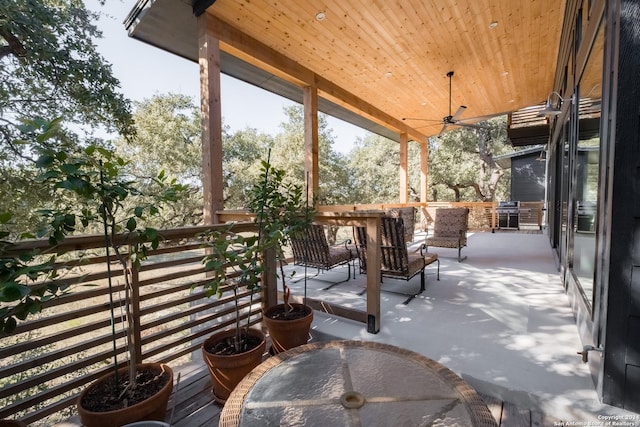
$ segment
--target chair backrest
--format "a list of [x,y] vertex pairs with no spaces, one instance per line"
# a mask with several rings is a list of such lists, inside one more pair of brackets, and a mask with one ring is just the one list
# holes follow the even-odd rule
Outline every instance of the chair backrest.
[[415,219],[416,211],[414,207],[405,207],[403,208],[395,208],[389,209],[385,211],[385,215],[390,217],[399,218],[403,218],[404,228],[404,232],[405,242],[412,242],[414,239],[415,223]]
[[467,208],[462,207],[458,208],[437,208],[434,223],[434,237],[460,237],[463,239],[463,243],[466,244],[466,234],[468,227],[468,221],[469,209]]
[[405,230],[403,218],[399,217],[395,218],[386,216],[381,218],[381,258],[382,270],[391,271],[402,274],[408,274],[409,267],[408,262],[408,255],[405,238]]
[[[381,269],[385,272],[393,272],[402,275],[408,274],[408,255],[404,232],[404,220],[400,217],[383,216],[381,220]],[[366,271],[366,258],[367,236],[365,227],[354,227],[354,236],[360,264],[361,271]]]
[[294,262],[308,262],[327,263],[329,256],[329,247],[323,226],[319,224],[312,224],[305,232],[298,236],[291,237],[291,244],[294,258]]

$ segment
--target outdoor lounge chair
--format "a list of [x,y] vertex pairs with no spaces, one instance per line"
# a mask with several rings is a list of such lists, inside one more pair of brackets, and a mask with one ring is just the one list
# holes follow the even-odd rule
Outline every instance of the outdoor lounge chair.
[[466,257],[461,257],[461,249],[467,245],[467,236],[469,208],[459,207],[461,208],[440,208],[436,209],[433,233],[430,237],[428,234],[425,240],[425,251],[430,246],[448,248],[458,248],[458,262],[463,261]]
[[[407,247],[405,240],[405,233],[403,219],[386,216],[381,218],[381,277],[409,280],[420,273],[421,282],[419,292],[411,294],[400,293],[409,297],[402,303],[406,305],[414,298],[425,290],[425,268],[432,263],[437,262],[437,280],[439,280],[439,274],[440,262],[436,253],[427,254],[422,246],[418,251],[410,252]],[[366,271],[366,231],[364,227],[355,227],[356,246],[360,263],[361,271]],[[401,293],[390,290],[383,290],[384,292]]]
[[332,285],[324,289],[326,290],[351,278],[351,269],[353,266],[353,276],[355,279],[355,266],[356,252],[347,245],[352,242],[348,240],[339,245],[333,246],[329,246],[323,226],[318,224],[312,224],[305,233],[301,236],[291,239],[294,260],[294,264],[297,265],[317,268],[318,270],[315,276],[319,275],[321,271],[327,271],[341,265],[347,265],[348,269],[348,275],[346,280],[338,282],[332,282]]

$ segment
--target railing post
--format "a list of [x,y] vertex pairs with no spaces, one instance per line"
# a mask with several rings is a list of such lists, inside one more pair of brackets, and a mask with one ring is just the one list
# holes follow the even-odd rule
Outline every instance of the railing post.
[[132,362],[137,364],[142,363],[143,358],[141,344],[141,331],[140,306],[139,272],[132,264],[130,255],[132,250],[130,245],[127,260],[127,270],[123,274],[129,274],[131,289],[129,290],[130,294],[130,312],[133,318],[127,319],[130,330],[129,337],[133,341],[127,344],[134,347],[136,360]]

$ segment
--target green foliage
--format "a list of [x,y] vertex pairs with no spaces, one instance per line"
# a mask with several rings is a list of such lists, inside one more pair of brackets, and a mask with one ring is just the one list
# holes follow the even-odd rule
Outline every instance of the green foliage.
[[499,117],[483,123],[489,128],[485,130],[462,128],[445,133],[439,138],[431,138],[429,142],[429,179],[430,201],[491,201],[497,198],[502,200],[508,193],[509,179],[504,179],[506,172],[492,158],[497,155],[513,151],[508,143],[506,133],[506,117]]
[[278,257],[283,261],[284,255],[281,249],[290,242],[290,238],[304,232],[310,225],[314,215],[313,202],[308,203],[306,192],[301,184],[286,181],[286,170],[275,168],[267,161],[262,161],[261,170],[262,180],[253,186],[249,203],[249,210],[256,214],[256,221],[259,227],[262,250],[275,249]]
[[247,128],[231,134],[223,133],[223,169],[225,186],[224,191],[224,203],[226,209],[244,209],[248,207],[250,194],[253,184],[260,179],[260,160],[255,154],[266,152],[269,146],[273,146],[273,137],[259,132],[255,129]]
[[[202,220],[202,149],[199,111],[188,96],[176,94],[164,94],[151,97],[135,104],[134,118],[137,132],[133,138],[120,138],[114,143],[116,153],[128,162],[126,168],[128,174],[135,178],[137,187],[146,192],[153,192],[155,187],[154,178],[164,169],[169,179],[175,179],[177,183],[189,186],[190,191],[184,193],[179,204],[171,204],[165,207],[160,214],[154,218],[153,225],[157,227],[177,227],[200,224]],[[127,202],[132,206],[136,204],[137,198],[133,197]]]
[[[260,276],[263,271],[262,254],[268,251],[273,251],[279,264],[286,306],[288,306],[289,291],[285,279],[283,267],[285,257],[283,247],[290,243],[291,237],[304,232],[310,225],[315,214],[313,203],[308,203],[306,193],[301,185],[287,181],[285,170],[273,167],[268,161],[261,161],[261,179],[254,184],[249,194],[249,210],[254,214],[259,235],[248,237],[232,232],[232,225],[225,229],[211,231],[202,235],[208,252],[202,261],[206,269],[212,275],[204,286],[207,296],[217,295],[221,297],[224,286],[230,286],[236,295],[240,286],[246,286],[249,290],[254,291],[259,288]],[[239,333],[236,339],[237,346],[240,339]],[[236,320],[240,315],[236,310]]]
[[[343,154],[337,152],[332,148],[335,138],[328,124],[326,115],[318,114],[318,148],[319,170],[319,190],[317,195],[317,201],[322,204],[340,204],[349,203],[354,201],[347,159]],[[304,130],[303,107],[299,105],[284,108],[288,121],[280,125],[284,131],[277,135],[273,143],[271,164],[276,168],[287,170],[287,180],[303,185],[307,182],[304,170]]]
[[[102,36],[94,24],[98,16],[88,11],[81,0],[33,0],[11,1],[3,0],[0,4],[0,108],[3,112],[3,125],[0,137],[5,150],[16,138],[17,124],[10,118],[17,117],[29,118],[65,116],[67,121],[80,125],[103,126],[108,130],[116,130],[128,136],[133,133],[129,102],[118,92],[119,82],[113,77],[111,68],[97,51],[93,40]],[[11,146],[14,154],[29,155],[18,146]]]
[[225,285],[231,284],[235,289],[243,285],[252,291],[259,289],[260,276],[262,272],[262,266],[259,262],[259,248],[257,236],[244,236],[231,230],[234,224],[230,223],[225,230],[211,230],[199,236],[205,241],[205,247],[209,249],[208,253],[202,260],[206,271],[211,272],[207,282],[204,286],[205,293],[209,297],[216,295],[221,299]]
[[[134,134],[129,102],[119,92],[119,81],[113,77],[111,67],[97,52],[94,41],[102,36],[95,26],[97,15],[88,11],[81,0],[0,0],[0,183],[0,198],[3,202],[2,210],[14,212],[12,223],[6,225],[15,238],[23,231],[45,225],[35,209],[45,207],[54,209],[75,203],[75,196],[65,195],[62,199],[54,197],[48,187],[34,182],[34,177],[38,172],[34,163],[38,152],[31,145],[57,145],[60,150],[72,150],[90,140],[95,129],[116,130],[127,136]],[[27,134],[21,119],[42,124],[47,123],[41,117],[64,117],[67,127],[55,126],[56,138],[45,139],[43,133],[39,141]]]
[[378,135],[370,134],[358,141],[352,151],[349,168],[353,175],[353,187],[357,189],[356,201],[361,204],[378,203],[397,203],[399,199],[399,167],[400,163],[399,144]]
[[[4,239],[10,235],[7,231],[0,231],[0,332],[10,334],[15,330],[18,320],[24,320],[29,316],[40,312],[44,303],[57,296],[64,294],[69,284],[54,280],[59,277],[55,264],[57,258],[53,255],[46,257],[39,256],[38,251],[17,251],[15,243]],[[3,213],[0,217],[0,225],[4,227],[11,219],[11,214]]]
[[285,170],[272,167],[269,161],[263,161],[261,167],[262,181],[253,186],[249,208],[255,215],[259,231],[259,243],[261,251],[274,250],[280,269],[280,276],[282,283],[285,308],[289,308],[289,302],[290,291],[287,286],[283,268],[285,261],[283,247],[291,242],[291,236],[298,236],[305,232],[312,222],[315,214],[314,201],[309,201],[302,185],[295,183],[287,182],[285,178],[286,174]]
[[[93,223],[103,224],[108,244],[126,269],[126,262],[120,251],[121,242],[116,238],[119,232],[135,233],[139,238],[140,243],[135,244],[130,255],[133,266],[139,268],[149,249],[157,248],[162,237],[156,229],[143,225],[146,220],[158,214],[163,203],[176,202],[187,188],[171,180],[161,171],[154,180],[160,192],[153,194],[144,194],[135,186],[136,182],[124,173],[127,162],[104,148],[91,145],[77,152],[60,151],[55,144],[48,146],[45,142],[56,137],[61,124],[59,120],[48,122],[26,120],[22,126],[24,131],[40,144],[31,144],[40,153],[36,164],[40,171],[36,181],[53,189],[59,193],[72,193],[80,203],[59,210],[45,209],[37,211],[46,221],[46,226],[37,232],[37,237],[47,237],[51,247],[64,241],[67,236],[88,227]],[[54,255],[42,261],[37,252],[16,252],[14,241],[6,240],[11,234],[6,228],[12,217],[11,213],[5,212],[0,215],[2,228],[0,232],[0,256],[2,260],[0,267],[0,324],[5,332],[12,332],[18,320],[24,320],[29,315],[40,311],[43,303],[65,291],[66,287],[53,280],[57,278]],[[124,213],[124,200],[133,195],[145,196],[147,200]],[[31,237],[22,234],[21,238]]]

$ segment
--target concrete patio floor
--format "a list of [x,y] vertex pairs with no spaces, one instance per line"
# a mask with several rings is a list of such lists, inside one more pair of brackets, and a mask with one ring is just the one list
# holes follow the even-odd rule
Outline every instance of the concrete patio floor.
[[[561,282],[546,234],[496,233],[470,233],[467,248],[463,249],[468,258],[460,264],[457,260],[457,249],[432,248],[441,258],[440,281],[436,281],[435,267],[428,267],[426,291],[406,305],[401,304],[407,296],[381,292],[381,330],[377,335],[366,332],[366,325],[326,313],[316,312],[312,328],[315,335],[386,343],[412,350],[443,364],[458,374],[479,392],[524,407],[535,409],[545,414],[568,422],[591,421],[596,425],[605,425],[602,415],[637,415],[599,402],[588,369],[577,353],[582,347],[576,324]],[[326,290],[327,282],[343,280],[347,274],[345,269],[336,269],[307,280],[307,295],[312,298],[364,310],[366,294],[359,295],[365,287],[365,276],[357,274],[356,278]],[[384,278],[381,288],[411,293],[419,288],[419,275],[408,282]],[[304,292],[303,280],[291,284],[292,294],[302,296]],[[307,269],[307,275],[315,275],[315,269]],[[302,273],[302,267],[295,267],[298,274]]]

